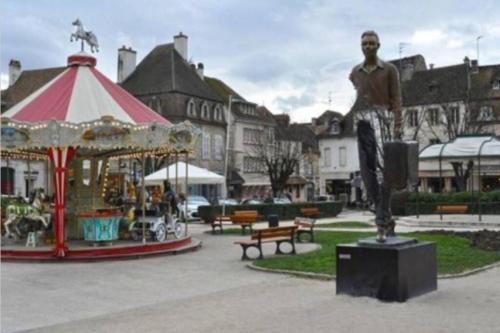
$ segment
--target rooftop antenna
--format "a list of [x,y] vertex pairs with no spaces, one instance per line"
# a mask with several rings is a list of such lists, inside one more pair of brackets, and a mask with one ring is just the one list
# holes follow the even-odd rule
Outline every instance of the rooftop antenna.
[[400,73],[402,69],[402,54],[405,47],[410,45],[410,43],[404,42],[399,42],[398,46],[399,56],[399,69]]

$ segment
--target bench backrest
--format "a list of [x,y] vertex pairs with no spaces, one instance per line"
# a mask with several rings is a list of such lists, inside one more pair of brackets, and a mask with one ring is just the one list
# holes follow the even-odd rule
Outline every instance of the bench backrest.
[[438,205],[436,208],[437,212],[441,211],[444,212],[466,212],[468,209],[468,205]]
[[233,223],[244,222],[255,222],[259,220],[259,215],[249,214],[238,214],[240,215],[235,215],[231,216],[231,220]]
[[313,208],[301,208],[300,210],[302,214],[307,215],[319,215],[320,213],[319,209],[315,207],[311,207]]
[[296,226],[288,226],[286,227],[277,227],[262,229],[253,230],[252,232],[251,239],[253,240],[258,239],[262,239],[278,237],[289,237],[292,239],[294,235],[297,228]]
[[311,227],[315,224],[316,220],[315,219],[299,217],[296,217],[294,221],[294,225],[298,226],[307,227]]
[[254,210],[239,210],[241,211],[236,211],[235,210],[234,215],[250,215],[248,214],[253,215],[251,214],[255,215],[258,215],[258,211]]

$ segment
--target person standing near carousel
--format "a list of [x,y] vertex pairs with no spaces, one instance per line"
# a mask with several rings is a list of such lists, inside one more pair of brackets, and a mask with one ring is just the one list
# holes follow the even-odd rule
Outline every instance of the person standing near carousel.
[[162,198],[162,201],[165,212],[169,212],[178,216],[179,215],[179,211],[177,205],[177,200],[176,195],[171,186],[170,182],[166,181],[164,181],[164,190]]

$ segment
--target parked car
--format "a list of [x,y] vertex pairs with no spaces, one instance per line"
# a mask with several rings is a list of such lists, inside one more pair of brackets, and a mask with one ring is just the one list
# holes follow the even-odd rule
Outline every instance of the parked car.
[[323,196],[318,196],[314,197],[313,201],[321,202],[330,201],[334,201],[334,196],[330,195],[321,195]]
[[268,198],[264,200],[264,203],[284,204],[289,204],[293,202],[288,198],[286,197],[275,197],[273,198]]
[[241,204],[246,205],[262,204],[263,202],[262,200],[254,198],[250,198],[242,200]]
[[225,204],[226,206],[233,205],[238,205],[239,203],[240,202],[236,199],[226,198],[228,199],[220,199],[218,200],[218,204],[221,205]]
[[180,202],[178,205],[181,220],[184,220],[184,217],[187,217],[188,220],[195,220],[200,219],[198,211],[198,207],[201,206],[207,206],[211,205],[209,201],[204,197],[203,196],[199,196],[189,195],[188,198],[187,212],[186,214],[185,208],[185,204]]

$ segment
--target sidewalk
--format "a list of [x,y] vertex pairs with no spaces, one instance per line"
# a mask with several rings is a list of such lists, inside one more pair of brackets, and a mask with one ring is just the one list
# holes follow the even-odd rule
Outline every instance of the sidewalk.
[[[500,327],[498,312],[500,305],[500,267],[468,277],[439,281],[438,291],[412,299],[405,303],[383,303],[371,298],[354,298],[347,296],[335,296],[335,282],[310,280],[249,270],[240,259],[242,250],[232,242],[242,236],[215,236],[204,233],[210,226],[193,224],[189,227],[193,235],[203,241],[202,249],[195,252],[174,256],[125,261],[90,263],[35,264],[1,263],[2,318],[2,333],[30,329],[37,332],[264,332],[385,332],[389,329],[395,332],[493,332]],[[298,251],[308,250],[307,245],[299,245]],[[273,251],[272,245],[265,250],[265,255]]]

